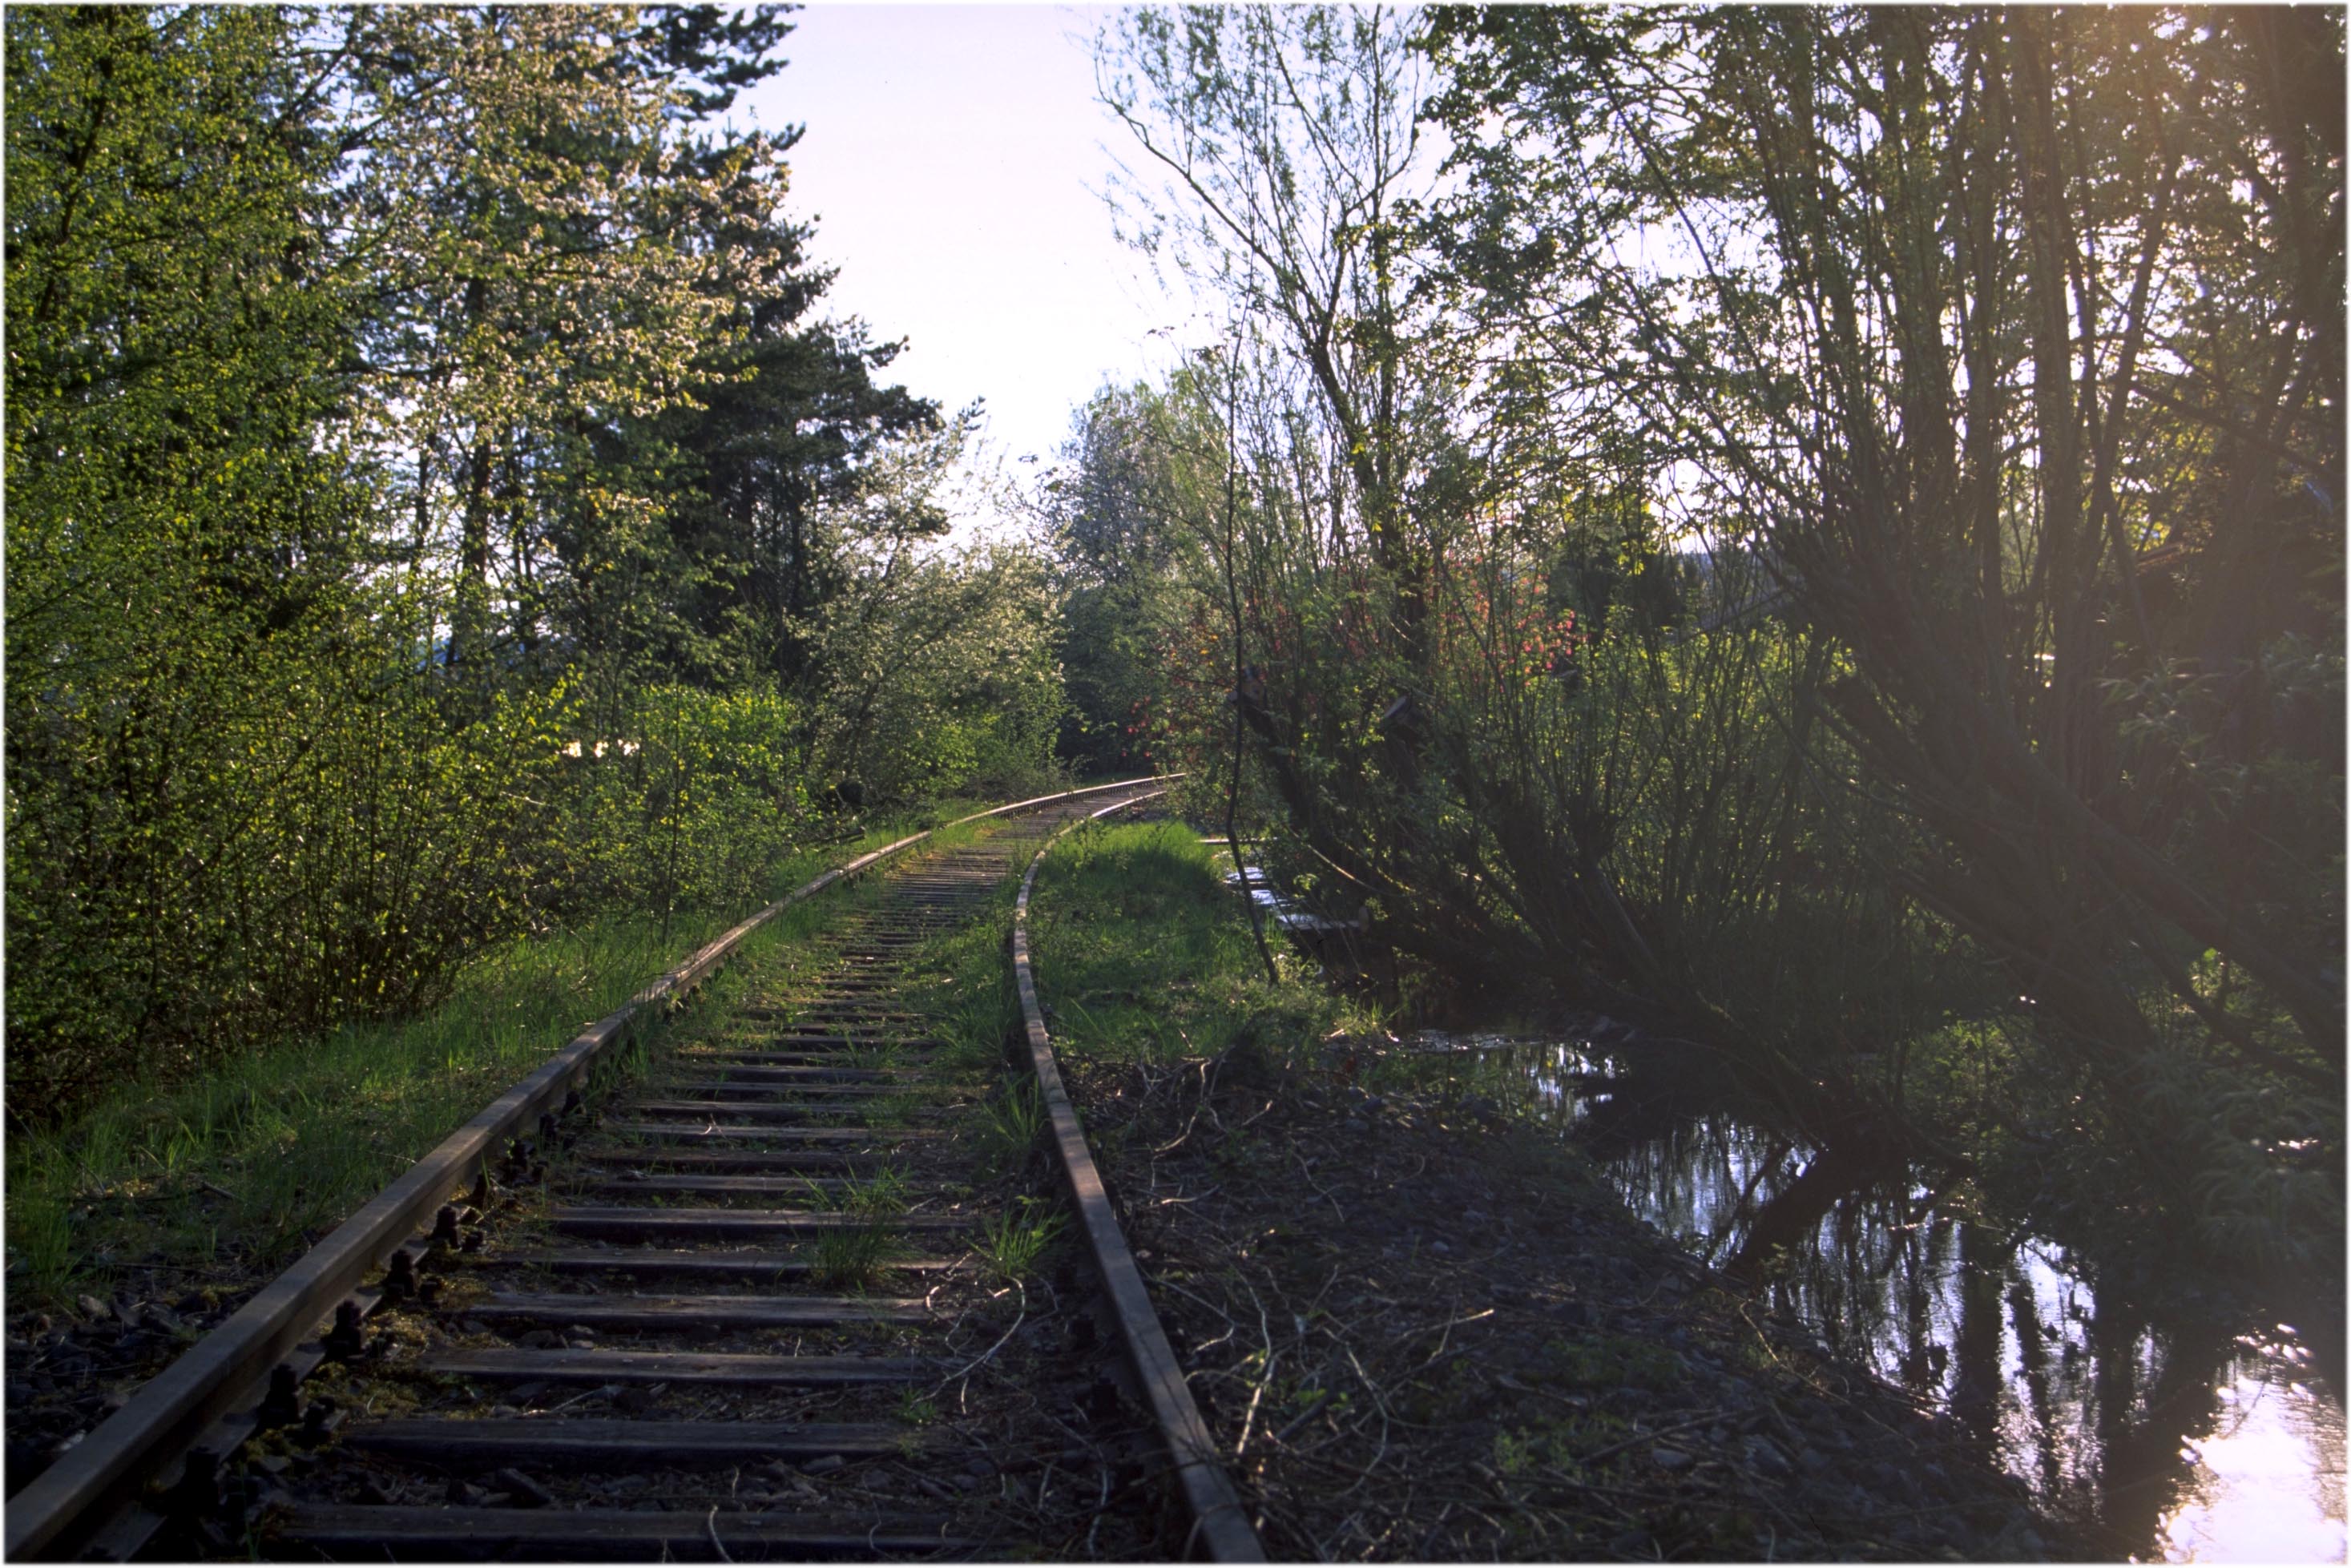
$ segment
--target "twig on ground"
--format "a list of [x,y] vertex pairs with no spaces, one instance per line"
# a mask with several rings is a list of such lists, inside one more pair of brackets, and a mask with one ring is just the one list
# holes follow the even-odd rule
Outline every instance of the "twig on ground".
[[[1443,1334],[1437,1348],[1424,1364],[1424,1369],[1434,1365],[1443,1354],[1453,1328],[1481,1320],[1494,1315],[1493,1309],[1489,1308],[1477,1312],[1451,1319],[1442,1325]],[[1415,1332],[1415,1335],[1429,1332],[1425,1328]]]
[[958,1378],[966,1376],[994,1356],[1022,1325],[1026,1318],[1026,1290],[1016,1280],[1015,1286],[1020,1290],[1021,1302],[1014,1322],[998,1340],[978,1357],[943,1377],[931,1390],[935,1394]]
[[1266,1388],[1270,1385],[1273,1370],[1279,1360],[1279,1353],[1269,1347],[1262,1376],[1254,1385],[1240,1433],[1234,1450],[1234,1458],[1237,1462],[1248,1448],[1256,1415]]
[[1093,1521],[1086,1539],[1086,1552],[1090,1560],[1096,1556],[1095,1544],[1102,1520],[1106,1515],[1106,1507],[1109,1496],[1111,1476],[1109,1469],[1105,1466],[1102,1470],[1100,1493]]

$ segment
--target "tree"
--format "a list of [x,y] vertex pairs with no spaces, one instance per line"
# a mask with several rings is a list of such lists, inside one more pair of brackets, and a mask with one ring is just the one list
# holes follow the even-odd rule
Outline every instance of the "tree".
[[1059,562],[1065,628],[1060,656],[1070,707],[1061,754],[1105,773],[1134,768],[1151,758],[1153,711],[1191,584],[1201,577],[1200,541],[1182,520],[1204,464],[1214,464],[1223,445],[1209,412],[1184,395],[1197,383],[1186,382],[1163,392],[1145,385],[1103,390],[1078,412],[1060,465],[1042,486],[1041,507],[1049,547]]
[[855,509],[883,433],[923,428],[929,406],[873,381],[891,350],[811,316],[827,283],[780,211],[789,141],[712,129],[736,91],[776,68],[781,8],[53,8],[7,16],[8,865],[12,1114],[52,1113],[105,1086],[357,1016],[419,1006],[483,945],[627,898],[660,905],[739,897],[809,809],[798,769],[842,655],[786,702],[777,675],[807,629],[760,576],[803,570],[811,606],[850,580],[831,546],[779,551],[778,519]]
[[1396,11],[1248,7],[1137,8],[1097,41],[1099,91],[1135,138],[1146,172],[1128,172],[1121,185],[1146,250],[1167,248],[1195,277],[1223,291],[1239,319],[1274,332],[1309,374],[1332,458],[1353,481],[1350,492],[1333,494],[1332,533],[1353,532],[1364,541],[1398,593],[1400,634],[1417,639],[1432,548],[1415,529],[1404,497],[1412,464],[1413,404],[1434,382],[1408,370],[1413,356],[1434,346],[1407,327],[1408,249],[1402,237],[1428,171],[1419,162],[1417,69]]
[[[1750,538],[1851,672],[1823,688],[1823,716],[1918,830],[1887,868],[1896,884],[2004,958],[2044,1043],[2096,1074],[2115,1119],[2183,1211],[2182,1171],[2241,1163],[2243,1124],[2178,1109],[2177,1084],[2275,1076],[2340,1109],[2340,731],[2314,713],[2340,706],[2341,18],[2315,13],[1764,10],[1687,13],[1446,12],[1431,37],[1456,85],[1440,113],[1461,150],[1457,275],[1544,380],[1584,389],[1603,375],[1677,443],[1731,530]],[[2272,1157],[2252,1184],[2281,1191],[2293,1161]]]
[[947,540],[949,492],[971,438],[975,415],[967,412],[935,433],[905,438],[884,446],[859,496],[820,511],[810,538],[823,541],[822,578],[839,586],[794,628],[809,656],[799,689],[811,707],[811,768],[841,798],[864,805],[965,789],[1013,788],[1050,777],[1062,709],[1060,673],[1052,657],[1061,630],[1046,564],[1034,551],[1008,544]]
[[323,68],[340,84],[338,257],[372,284],[356,432],[395,477],[412,570],[447,570],[447,664],[486,680],[498,661],[616,608],[602,589],[666,570],[658,463],[614,461],[614,434],[694,401],[696,362],[727,331],[736,292],[774,280],[744,275],[745,249],[718,236],[768,225],[783,189],[782,147],[768,137],[695,141],[691,124],[727,90],[695,85],[709,72],[730,83],[767,69],[758,58],[720,58],[729,43],[765,50],[780,33],[771,23],[731,40],[703,22],[651,29],[620,6],[358,9],[342,15]]
[[505,704],[456,737],[439,724],[397,591],[371,577],[371,474],[337,438],[364,297],[320,244],[316,215],[330,198],[336,144],[295,42],[306,21],[292,10],[122,9],[13,12],[6,20],[12,198],[8,214],[8,863],[12,1115],[41,1114],[134,1071],[179,1069],[245,1040],[428,997],[458,951],[507,922],[519,892],[514,796],[528,789],[538,711]]
[[805,263],[802,230],[775,222],[726,237],[751,256],[760,286],[737,292],[728,346],[706,354],[697,367],[696,405],[676,408],[629,434],[632,442],[656,442],[674,455],[668,471],[678,497],[666,513],[674,548],[697,570],[677,621],[679,639],[696,639],[708,653],[668,653],[660,662],[710,680],[798,683],[812,673],[802,625],[843,585],[831,572],[835,542],[822,536],[826,519],[856,498],[889,444],[939,430],[936,404],[875,380],[894,357],[899,345],[872,342],[863,326],[808,320],[830,277]]

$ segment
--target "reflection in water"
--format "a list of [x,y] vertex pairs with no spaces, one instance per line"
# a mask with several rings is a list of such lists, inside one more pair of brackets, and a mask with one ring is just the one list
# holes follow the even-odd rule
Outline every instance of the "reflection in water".
[[1294,937],[1307,938],[1357,931],[1360,926],[1301,910],[1271,883],[1260,868],[1252,863],[1238,871],[1228,871],[1223,874],[1226,886],[1237,889],[1246,883],[1251,901],[1260,910],[1271,926]]
[[[2291,1345],[2243,1346],[2231,1358],[2215,1395],[2220,1409],[2206,1436],[2189,1444],[2189,1472],[2176,1505],[2162,1522],[2161,1551],[2177,1561],[2288,1561],[2303,1555],[2313,1542],[2339,1559],[2346,1544],[2343,1503],[2344,1429],[2341,1412],[2308,1383],[2271,1364],[2276,1358],[2293,1359]],[[2312,1487],[2309,1468],[2314,1452],[2329,1485]]]
[[1700,1114],[1639,1090],[1616,1060],[1585,1046],[1507,1042],[1477,1039],[1482,1078],[1518,1085],[1533,1114],[1566,1126],[1637,1213],[1727,1272],[1754,1281],[1771,1307],[1799,1319],[1835,1348],[1944,1408],[1985,1454],[2031,1483],[2047,1505],[2110,1531],[2119,1552],[2183,1561],[2342,1561],[2346,1553],[2343,1409],[2291,1328],[2235,1339],[2210,1327],[2150,1322],[2117,1301],[2103,1301],[2061,1247],[1980,1214],[1973,1194],[1929,1171],[1880,1169],[1716,1113]]

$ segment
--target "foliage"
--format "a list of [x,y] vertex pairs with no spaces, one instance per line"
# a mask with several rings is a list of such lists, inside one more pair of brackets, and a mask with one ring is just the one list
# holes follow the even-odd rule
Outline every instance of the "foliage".
[[1155,704],[1165,674],[1163,654],[1182,610],[1187,579],[1198,575],[1197,527],[1170,526],[1205,485],[1198,465],[1220,460],[1223,444],[1188,384],[1164,393],[1147,385],[1103,390],[1078,412],[1061,462],[1042,485],[1040,512],[1064,602],[1060,655],[1069,708],[1059,747],[1061,755],[1087,769],[1111,775],[1150,762]]
[[448,664],[481,680],[553,634],[658,614],[644,577],[675,570],[661,535],[663,474],[649,454],[616,449],[610,431],[692,402],[697,356],[728,324],[727,293],[749,286],[742,233],[759,230],[782,192],[781,149],[760,136],[732,139],[723,156],[679,132],[693,119],[688,86],[633,34],[632,13],[619,7],[356,8],[328,21],[341,88],[339,221],[329,234],[345,265],[363,269],[379,302],[357,325],[364,356],[351,408],[353,438],[381,457],[392,511],[408,518],[407,559],[446,577],[435,615],[446,627]]
[[[517,935],[633,904],[667,928],[689,911],[739,914],[828,807],[1034,775],[1056,716],[1044,611],[991,598],[1033,591],[1037,572],[1015,558],[909,559],[877,593],[858,521],[904,486],[889,444],[937,428],[933,406],[873,381],[894,350],[815,317],[828,281],[783,214],[789,141],[721,125],[733,93],[778,69],[782,7],[732,12],[622,7],[50,8],[7,15],[7,863],[11,1118],[52,1117],[129,1076],[162,1081],[252,1046],[430,1005],[470,958]],[[947,513],[920,497],[922,534],[944,531]],[[927,643],[940,653],[911,674],[894,662]]]
[[1012,1075],[1000,1083],[998,1092],[983,1104],[972,1134],[985,1168],[1001,1178],[1020,1176],[1036,1152],[1047,1121],[1033,1075]]
[[423,1000],[457,951],[506,926],[519,879],[506,841],[517,821],[506,763],[548,751],[549,704],[525,695],[455,727],[441,723],[415,665],[420,645],[398,602],[364,581],[363,477],[320,433],[347,341],[341,280],[318,276],[305,207],[325,169],[288,52],[290,19],[272,11],[57,11],[8,17],[9,141],[16,195],[9,209],[8,855],[12,1110],[49,1108],[139,1068],[187,1062],[211,1040],[243,1038]]
[[[1152,716],[1162,758],[1213,768],[1240,715],[1286,879],[1446,974],[1550,989],[1714,1045],[1838,1122],[1899,1116],[1910,1040],[2020,1006],[2043,1059],[2087,1071],[2100,1104],[2091,1134],[2217,1247],[2307,1262],[2284,1229],[2339,1204],[2289,1176],[2341,1134],[2341,24],[2334,16],[1499,8],[1407,15],[1301,10],[1134,12],[1101,38],[1099,80],[1141,153],[1123,191],[1135,237],[1229,304],[1228,341],[1159,388],[1090,410],[1061,545],[1073,576],[1094,580],[1085,527],[1162,541],[1144,556],[1162,673],[1093,632],[1094,688]],[[1433,121],[1447,150],[1442,178],[1417,136]],[[1135,415],[1185,410],[1181,433]],[[1999,1114],[2028,1115],[2032,1080]]]
[[[2246,1074],[2294,1087],[2340,1129],[2340,737],[2314,705],[2340,638],[2339,389],[2342,169],[2338,20],[2147,11],[2096,16],[1737,12],[1570,24],[1532,15],[1443,18],[1434,31],[1464,83],[1447,120],[1471,145],[1462,297],[1548,363],[1642,363],[1626,394],[1676,439],[1725,532],[1743,537],[1852,667],[1821,689],[1834,741],[1915,824],[1886,866],[1893,885],[2005,962],[2045,1041],[2090,1067],[2158,1189],[2179,1209],[2225,1084]],[[2131,1107],[2147,1080],[2205,1074],[2196,1115]],[[1643,258],[1604,249],[1610,227],[1647,222],[1681,237]],[[2232,1010],[2190,962],[2208,949],[2249,997]],[[1537,258],[1511,246],[1538,227],[1564,236]]]
[[716,695],[682,686],[659,686],[636,693],[617,736],[568,742],[550,794],[562,813],[548,853],[555,860],[550,881],[564,901],[585,909],[622,906],[649,910],[665,925],[678,908],[744,908],[768,893],[776,860],[800,831],[807,805],[791,707],[778,697],[757,692]]
[[[1405,244],[1418,171],[1406,127],[1415,107],[1397,21],[1296,13],[1231,25],[1196,16],[1137,21],[1122,42],[1123,110],[1172,172],[1166,204],[1192,204],[1191,246],[1223,249],[1196,270],[1227,284],[1238,319],[1229,346],[1118,410],[1117,440],[1079,445],[1064,553],[1096,574],[1087,528],[1138,535],[1119,508],[1155,514],[1159,556],[1126,549],[1182,586],[1154,600],[1159,686],[1145,700],[1169,755],[1199,774],[1215,768],[1236,707],[1226,672],[1245,662],[1266,669],[1265,691],[1238,704],[1296,842],[1281,869],[1335,915],[1375,913],[1381,935],[1459,977],[1541,967],[1564,990],[1682,1030],[1745,1037],[1748,1056],[1836,1039],[1858,1020],[1925,1007],[1908,958],[1935,936],[1847,875],[1864,833],[1850,803],[1822,802],[1802,755],[1830,650],[1744,612],[1744,562],[1727,554],[1695,570],[1673,553],[1666,517],[1644,497],[1638,450],[1627,438],[1575,452],[1458,396],[1497,374],[1437,302],[1431,253]],[[1829,975],[1797,960],[1821,945],[1853,960]],[[1395,288],[1327,283],[1369,268],[1392,271]],[[1270,112],[1219,73],[1240,73],[1279,101]],[[1229,458],[1239,494],[1221,496]]]
[[814,770],[878,801],[968,789],[980,791],[1018,789],[1054,777],[1051,748],[1061,720],[1061,685],[1052,656],[1058,619],[1044,561],[1017,544],[942,542],[946,486],[970,435],[967,422],[958,420],[939,434],[890,445],[856,506],[820,517],[832,556],[826,570],[839,588],[820,611],[803,622],[809,678],[823,693],[810,726]]

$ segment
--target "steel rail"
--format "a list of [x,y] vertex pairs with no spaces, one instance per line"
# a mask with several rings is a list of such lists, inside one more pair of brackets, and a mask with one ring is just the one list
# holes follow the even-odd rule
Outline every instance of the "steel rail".
[[586,1029],[399,1177],[206,1336],[136,1391],[127,1403],[10,1499],[5,1511],[5,1554],[11,1561],[67,1556],[103,1527],[114,1512],[137,1502],[147,1483],[204,1435],[214,1421],[256,1400],[268,1370],[306,1338],[369,1273],[383,1265],[453,1194],[470,1185],[505,1140],[518,1135],[587,1082],[592,1068],[632,1040],[661,1009],[682,1003],[752,934],[784,910],[952,827],[1137,786],[1146,780],[1130,780],[1029,799],[966,816],[859,855],[783,896],[697,950],[614,1012]]
[[1046,840],[1023,877],[1015,906],[1012,943],[1015,977],[1034,1071],[1053,1131],[1055,1148],[1088,1245],[1109,1297],[1122,1343],[1169,1451],[1180,1490],[1193,1521],[1186,1554],[1196,1549],[1211,1562],[1265,1563],[1265,1551],[1217,1456],[1217,1447],[1150,1300],[1143,1276],[1125,1239],[1061,1079],[1040,1005],[1028,936],[1027,915],[1035,879],[1053,844],[1079,826],[1165,792],[1161,789],[1080,818]]

